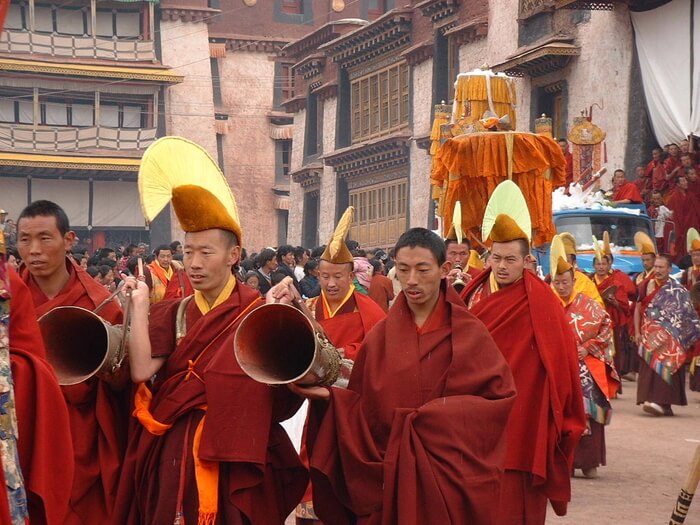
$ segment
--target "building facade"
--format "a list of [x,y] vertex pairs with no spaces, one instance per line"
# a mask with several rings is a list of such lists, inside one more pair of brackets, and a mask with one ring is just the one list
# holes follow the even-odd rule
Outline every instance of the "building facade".
[[64,207],[81,241],[94,248],[126,241],[148,241],[150,233],[140,211],[136,182],[139,160],[145,148],[162,133],[163,99],[167,86],[182,82],[182,77],[162,63],[158,54],[156,8],[151,2],[98,2],[91,0],[58,1],[12,0],[0,40],[0,207],[7,209],[10,218],[16,218],[23,207],[33,200],[50,199]]
[[652,2],[638,1],[584,2],[532,0],[420,0],[391,10],[374,21],[328,25],[286,46],[283,51],[294,62],[295,96],[283,104],[294,115],[289,222],[289,242],[312,247],[326,240],[340,214],[350,203],[357,209],[351,236],[367,248],[392,246],[403,231],[412,226],[434,227],[434,207],[430,193],[430,135],[435,104],[453,99],[455,75],[486,65],[517,78],[517,130],[534,131],[535,119],[544,113],[553,118],[554,136],[565,137],[576,115],[591,114],[594,122],[607,132],[605,164],[610,174],[616,167],[629,168],[644,160],[654,141],[642,101],[643,94],[633,38],[629,9],[644,9]]

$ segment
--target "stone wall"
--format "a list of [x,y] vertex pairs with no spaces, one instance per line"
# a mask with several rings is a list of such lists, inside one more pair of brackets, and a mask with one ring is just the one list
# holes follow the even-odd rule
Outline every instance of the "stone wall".
[[277,244],[278,214],[274,208],[275,198],[271,187],[275,184],[275,141],[270,137],[268,113],[273,108],[274,63],[266,53],[237,51],[227,53],[225,58],[219,59],[219,70],[221,78],[222,104],[220,111],[229,115],[228,131],[223,137],[224,172],[238,203],[245,240],[245,246],[251,251],[258,251],[261,247]]
[[[428,214],[430,206],[430,171],[431,161],[428,151],[418,147],[415,141],[411,141],[410,150],[409,202],[408,217],[410,226],[420,226],[425,227],[428,223]],[[429,59],[422,62],[412,68],[412,114],[412,131],[414,137],[424,137],[430,135],[432,124],[431,113],[433,60]]]
[[[172,21],[162,20],[160,24],[162,53],[162,62],[184,77],[184,82],[166,88],[165,105],[165,122],[167,135],[178,135],[191,140],[202,146],[216,159],[216,137],[214,127],[214,111],[209,47],[207,25],[203,22],[184,23],[180,20]],[[171,212],[171,238],[183,240],[184,235],[173,212]]]
[[[333,233],[336,221],[336,210],[337,206],[336,195],[336,190],[337,184],[335,170],[330,166],[324,166],[323,173],[321,177],[319,228],[319,236],[318,240],[319,244],[325,244]],[[337,107],[337,98],[331,98],[322,102],[323,106],[323,151],[326,153],[335,150],[336,113]]]
[[[290,202],[288,228],[288,243],[296,246],[302,244],[303,208],[304,206],[304,191],[300,184],[294,183],[293,180],[290,184]],[[303,150],[306,113],[304,109],[294,114],[293,127],[293,143],[291,159],[291,172],[293,173],[302,167],[303,159]]]

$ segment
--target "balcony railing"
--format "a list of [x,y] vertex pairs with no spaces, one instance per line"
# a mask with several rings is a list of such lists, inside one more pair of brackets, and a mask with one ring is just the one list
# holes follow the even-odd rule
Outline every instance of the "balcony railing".
[[26,31],[4,30],[0,35],[0,53],[38,54],[59,57],[102,59],[124,61],[155,61],[154,41],[125,40],[87,36],[79,36],[39,33]]
[[44,152],[66,152],[90,149],[129,150],[143,150],[156,140],[157,128],[150,128],[130,129],[126,128],[90,127],[83,128],[41,127],[34,129],[19,126],[15,124],[0,124],[0,150],[18,150]]

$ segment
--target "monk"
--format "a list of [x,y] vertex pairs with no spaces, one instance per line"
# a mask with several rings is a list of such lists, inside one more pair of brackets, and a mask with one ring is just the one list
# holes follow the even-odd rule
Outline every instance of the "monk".
[[652,151],[652,160],[647,165],[645,169],[645,176],[651,179],[652,191],[657,191],[663,194],[668,190],[668,184],[666,178],[666,172],[662,156],[664,151],[660,148],[654,148]]
[[581,469],[585,478],[594,478],[598,476],[597,468],[606,465],[605,425],[609,424],[612,414],[612,407],[610,401],[618,391],[619,379],[613,363],[613,342],[612,323],[605,309],[584,294],[575,291],[574,284],[576,277],[572,269],[565,264],[561,268],[557,268],[552,284],[564,307],[569,325],[576,339],[579,361],[579,372],[584,399],[584,406],[587,418],[587,429],[576,449],[574,460],[574,469]]
[[625,172],[621,168],[614,171],[613,180],[613,192],[612,201],[615,205],[632,204],[640,204],[644,202],[638,188],[635,184],[626,180]]
[[688,291],[670,276],[672,264],[670,257],[666,255],[657,255],[654,265],[654,278],[640,285],[639,298],[634,314],[635,340],[640,346],[640,355],[644,363],[640,366],[637,393],[637,404],[642,406],[644,412],[654,416],[674,416],[671,405],[688,405],[685,390],[685,360],[686,354],[700,338],[700,319],[691,302]]
[[471,279],[480,273],[479,269],[470,266],[471,244],[468,238],[462,238],[460,243],[454,234],[454,229],[451,229],[445,241],[447,262],[449,262],[451,266],[447,276],[448,283],[455,287],[457,292],[460,292]]
[[549,286],[525,268],[529,252],[528,235],[507,214],[500,214],[488,238],[493,241],[488,271],[483,272],[464,289],[462,297],[471,312],[485,324],[513,371],[518,397],[506,429],[507,445],[505,472],[501,489],[497,523],[501,525],[545,524],[548,499],[557,515],[565,515],[571,495],[570,479],[575,450],[586,424],[580,381],[578,375],[577,350],[561,305]]
[[634,346],[631,342],[629,326],[633,314],[634,300],[636,296],[636,288],[633,282],[624,272],[612,268],[614,257],[611,253],[605,253],[594,258],[594,281],[605,303],[605,307],[612,321],[615,350],[615,367],[618,373],[622,377],[626,376],[630,379],[634,379],[633,374],[638,371],[639,365]]
[[172,262],[172,252],[169,245],[159,245],[154,252],[156,257],[154,261],[148,265],[152,278],[151,299],[151,303],[156,303],[163,300],[170,282],[174,277],[174,275],[177,271]]
[[[150,306],[147,284],[128,276],[124,288],[132,294],[133,310],[129,358],[132,381],[138,384],[134,414],[138,422],[131,437],[121,479],[115,512],[110,522],[115,525],[240,524],[280,525],[301,497],[309,477],[279,422],[291,416],[303,401],[285,389],[274,389],[246,377],[233,355],[233,339],[244,316],[264,302],[257,291],[238,283],[231,270],[241,255],[241,232],[234,199],[217,165],[201,147],[178,137],[167,137],[156,142],[146,151],[139,178],[147,178],[166,169],[181,171],[172,175],[176,181],[191,179],[191,183],[172,187],[172,206],[185,233],[183,265],[196,292],[183,300],[163,301]],[[142,203],[151,199],[146,188],[141,194]],[[188,172],[190,164],[201,167],[197,173]],[[179,157],[170,164],[174,150]]]
[[[66,524],[81,525],[85,523],[106,522],[112,513],[121,464],[125,450],[128,404],[125,390],[115,388],[103,380],[94,376],[80,384],[60,387],[68,409],[74,452],[75,472]],[[77,306],[92,310],[109,298],[109,293],[66,255],[72,247],[75,235],[70,229],[68,218],[63,209],[51,201],[41,200],[32,203],[21,212],[18,219],[18,247],[23,263],[20,269],[21,278],[29,289],[38,317],[58,306]],[[119,304],[116,300],[108,303],[98,314],[112,324],[119,324],[123,320]],[[80,344],[80,334],[75,334],[76,344]]]
[[[354,258],[344,241],[351,225],[354,208],[349,207],[339,221],[332,237],[321,256],[319,264],[319,280],[322,294],[306,301],[307,306],[323,328],[332,344],[343,351],[344,357],[354,361],[357,357],[360,346],[368,332],[387,315],[372,298],[357,291],[353,283],[355,275],[354,268]],[[314,509],[311,490],[307,490],[296,510],[297,523],[301,525],[318,520]],[[302,442],[301,458],[308,464],[308,452]],[[303,413],[296,417],[302,417]]]
[[24,478],[29,519],[32,524],[63,525],[69,512],[69,503],[74,473],[73,449],[68,411],[54,373],[45,357],[45,352],[31,295],[25,284],[13,270],[8,273],[11,295],[11,315],[9,331],[10,354],[15,393],[15,403],[18,425],[18,448],[21,470]]
[[589,276],[578,268],[577,261],[577,242],[573,234],[567,232],[563,232],[559,234],[563,244],[567,262],[574,268],[574,292],[586,295],[598,303],[602,307],[604,307],[604,302],[596,286]]
[[[683,272],[682,282],[689,291],[691,300],[696,311],[700,316],[700,236],[695,228],[688,231],[687,246],[691,256],[691,266]],[[689,388],[693,391],[700,392],[700,341],[695,347],[688,357],[690,374],[689,381]]]
[[312,421],[319,429],[309,433],[314,500],[319,517],[327,524],[444,523],[496,524],[494,502],[498,496],[504,449],[504,429],[514,396],[512,378],[506,364],[484,326],[469,314],[452,287],[443,280],[446,273],[444,242],[429,230],[414,227],[400,237],[395,248],[397,271],[403,290],[385,318],[369,333],[358,354],[348,389],[290,386],[294,391],[312,399]]
[[687,254],[686,237],[688,229],[692,227],[697,227],[700,223],[700,200],[694,195],[688,191],[688,180],[684,177],[679,177],[676,188],[670,194],[667,205],[672,211],[675,224],[675,232],[676,236],[674,260],[678,262]]

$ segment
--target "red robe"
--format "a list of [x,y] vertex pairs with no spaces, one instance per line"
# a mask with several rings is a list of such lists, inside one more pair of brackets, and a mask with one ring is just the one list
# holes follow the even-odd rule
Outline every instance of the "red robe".
[[633,203],[637,203],[638,204],[643,202],[640,192],[638,188],[634,183],[630,182],[625,182],[619,187],[614,190],[612,200],[614,201],[625,200],[629,200]]
[[63,525],[69,508],[69,501],[74,472],[73,455],[68,413],[53,370],[45,359],[44,346],[31,296],[26,286],[14,271],[10,271],[10,285],[11,293],[10,352],[18,426],[18,448],[21,468],[25,484],[31,525]]
[[620,376],[637,371],[639,367],[635,345],[630,341],[630,334],[634,331],[633,323],[634,303],[629,301],[636,299],[637,287],[629,276],[620,270],[614,270],[602,281],[598,282],[598,277],[594,275],[594,281],[605,303],[605,307],[612,321],[615,350],[614,361],[615,367]]
[[492,271],[488,270],[470,282],[462,295],[473,314],[485,324],[513,371],[518,396],[506,430],[508,445],[505,468],[509,470],[532,473],[534,486],[542,486],[556,513],[564,516],[571,495],[570,478],[575,448],[586,426],[586,419],[579,376],[576,344],[559,301],[547,284],[531,272],[524,270],[522,280],[491,294],[488,281]]
[[645,171],[645,175],[651,178],[651,185],[653,190],[664,192],[667,190],[668,186],[666,179],[666,171],[663,162],[651,160],[647,165]]
[[347,390],[331,388],[331,402],[326,406],[312,405],[313,416],[322,418],[318,432],[311,431],[309,443],[315,504],[318,515],[327,524],[388,524],[467,523],[476,525],[493,523],[494,501],[498,497],[504,449],[503,432],[513,401],[514,391],[510,371],[485,328],[467,311],[452,288],[445,285],[434,311],[421,329],[417,329],[404,295],[400,294],[385,319],[368,334],[359,352]]
[[233,354],[233,338],[242,317],[263,301],[256,291],[238,284],[228,299],[203,316],[192,299],[187,306],[185,314],[187,333],[178,344],[175,339],[175,321],[180,301],[162,301],[152,306],[149,321],[153,357],[168,357],[156,378],[150,412],[155,420],[172,427],[161,435],[153,435],[139,423],[131,438],[122,474],[115,512],[111,522],[115,525],[173,525],[178,507],[183,513],[184,523],[193,525],[198,522],[199,500],[193,465],[193,443],[195,431],[203,419],[199,455],[202,460],[216,463],[219,474],[218,507],[214,524],[241,524],[280,525],[303,494],[308,477],[288,437],[278,422],[290,417],[302,403],[285,388],[272,388],[252,380],[242,372]]
[[175,270],[172,279],[168,282],[163,300],[174,299],[181,299],[194,293],[191,283],[185,271],[181,270]]
[[371,298],[381,307],[384,312],[388,312],[389,305],[394,298],[394,294],[393,285],[390,279],[384,275],[375,272],[372,277],[368,293],[368,296]]
[[[68,408],[74,452],[75,474],[71,494],[71,509],[65,524],[105,523],[113,510],[120,469],[126,442],[128,403],[126,391],[116,391],[104,381],[94,377],[77,385],[60,387]],[[56,297],[49,299],[39,288],[26,267],[21,268],[21,277],[30,290],[36,311],[39,317],[58,306],[78,306],[92,310],[110,295],[107,291],[76,264],[68,260],[67,264],[70,274],[69,281]],[[100,311],[99,315],[112,324],[119,324],[121,320],[121,309],[114,300]],[[75,342],[79,341],[78,333]]]
[[321,296],[309,300],[310,306],[315,316],[326,332],[331,342],[338,348],[343,348],[345,357],[352,360],[356,359],[359,348],[364,338],[371,328],[386,316],[384,312],[372,299],[365,295],[355,291],[349,299],[331,319],[325,307]]
[[678,188],[670,194],[667,205],[673,212],[673,218],[675,225],[675,233],[676,237],[675,248],[675,255],[674,259],[677,263],[687,252],[686,239],[688,229],[692,227],[697,228],[700,223],[700,202],[696,196],[689,192],[683,192]]

